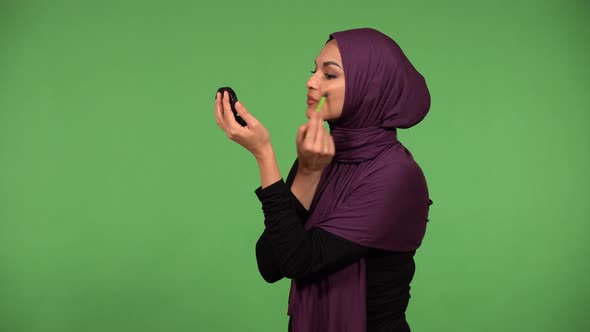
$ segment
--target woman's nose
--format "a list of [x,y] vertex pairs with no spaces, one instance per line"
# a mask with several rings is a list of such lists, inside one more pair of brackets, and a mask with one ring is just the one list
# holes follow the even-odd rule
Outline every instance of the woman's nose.
[[308,80],[306,85],[308,89],[318,89],[318,81],[316,77],[316,74],[312,74],[312,75]]

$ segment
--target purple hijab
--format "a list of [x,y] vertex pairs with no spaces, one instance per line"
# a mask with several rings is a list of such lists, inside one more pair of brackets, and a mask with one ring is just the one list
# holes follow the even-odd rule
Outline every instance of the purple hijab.
[[[409,128],[420,122],[427,115],[430,105],[430,95],[423,76],[417,71],[392,39],[375,29],[363,28],[332,33],[329,40],[336,39],[342,58],[346,82],[344,107],[340,119],[329,123],[336,148],[335,157],[323,172],[310,208],[310,216],[306,224],[306,229],[318,227],[360,245],[392,251],[414,251],[420,246],[425,232],[430,201],[424,175],[410,153],[396,138],[396,128]],[[292,316],[293,332],[321,332],[366,331],[366,307],[365,258],[319,281],[307,282],[292,280],[288,313]]]

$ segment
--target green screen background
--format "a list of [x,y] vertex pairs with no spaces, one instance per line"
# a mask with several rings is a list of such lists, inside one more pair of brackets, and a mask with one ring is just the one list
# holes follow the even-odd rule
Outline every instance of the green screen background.
[[231,85],[248,109],[268,128],[284,178],[296,156],[295,137],[298,126],[305,123],[305,85],[315,58],[330,32],[366,26],[379,29],[395,39],[427,80],[433,97],[430,114],[418,127],[399,131],[400,140],[410,149],[426,174],[433,202],[427,234],[416,256],[417,267],[407,318],[414,331],[589,331],[589,229],[589,111],[590,5],[585,1],[420,1],[298,2],[98,1],[0,1],[0,332],[62,331],[286,331],[288,280],[267,285],[257,272],[254,244],[263,229],[263,211],[253,191],[261,184],[255,160],[246,150],[228,139],[216,125],[213,111],[214,93],[219,86]]

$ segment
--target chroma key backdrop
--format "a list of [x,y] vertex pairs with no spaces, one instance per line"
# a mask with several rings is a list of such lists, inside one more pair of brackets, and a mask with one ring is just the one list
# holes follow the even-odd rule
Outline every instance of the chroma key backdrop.
[[1,0],[0,5],[0,332],[90,332],[287,331],[288,278],[270,285],[261,278],[256,265],[255,244],[264,227],[261,205],[253,191],[261,184],[255,159],[244,148],[229,140],[214,121],[214,94],[220,86],[231,86],[248,109],[269,131],[284,179],[296,156],[295,139],[298,127],[306,122],[305,85],[316,57],[331,32],[362,27],[374,27],[395,39],[428,83],[432,99],[431,111],[421,124],[397,134],[424,170],[432,200],[427,233],[415,257],[416,269],[406,318],[414,332],[518,332],[589,331],[590,215],[589,193],[590,147],[590,4],[583,0],[415,1],[382,0],[350,1],[83,1]]

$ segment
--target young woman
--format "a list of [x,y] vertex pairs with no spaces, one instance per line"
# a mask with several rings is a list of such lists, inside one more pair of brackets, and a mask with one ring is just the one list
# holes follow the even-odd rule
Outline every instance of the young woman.
[[[410,298],[410,285],[415,269],[413,257],[425,234],[430,201],[424,174],[408,150],[397,140],[396,129],[413,127],[426,116],[430,107],[430,96],[423,76],[415,69],[397,44],[389,37],[374,29],[362,28],[333,33],[315,60],[315,68],[307,84],[307,123],[300,127],[296,136],[297,156],[285,183],[280,174],[268,131],[240,102],[236,106],[238,112],[248,125],[242,128],[234,119],[227,94],[218,94],[215,103],[216,122],[230,139],[248,149],[257,159],[262,185],[254,191],[262,203],[266,227],[256,246],[258,266],[263,279],[272,283],[285,277],[292,279],[288,305],[289,330],[298,332],[387,331],[411,331],[404,315]],[[316,112],[319,100],[326,95],[325,104]],[[323,127],[323,121],[328,121],[330,133]]]

